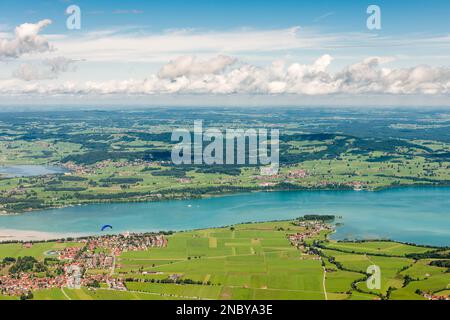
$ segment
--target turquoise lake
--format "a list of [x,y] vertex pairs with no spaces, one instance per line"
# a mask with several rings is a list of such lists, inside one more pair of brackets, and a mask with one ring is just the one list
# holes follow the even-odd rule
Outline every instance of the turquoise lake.
[[102,225],[111,224],[114,232],[134,231],[181,230],[221,226],[252,221],[263,221],[293,218],[307,214],[332,214],[343,217],[336,222],[344,223],[333,236],[334,239],[362,239],[385,238],[421,244],[450,246],[450,188],[417,187],[392,189],[376,192],[338,191],[306,191],[250,193],[203,199],[170,201],[143,203],[119,203],[90,205],[48,210],[11,216],[0,216],[0,229],[36,230],[46,232],[92,234],[98,234]]

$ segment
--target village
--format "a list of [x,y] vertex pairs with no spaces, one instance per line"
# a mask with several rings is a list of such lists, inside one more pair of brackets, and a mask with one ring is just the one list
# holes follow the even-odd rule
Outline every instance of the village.
[[441,300],[450,301],[450,296],[448,295],[444,295],[432,294],[420,291],[418,293],[428,300],[432,300],[436,301]]
[[304,243],[306,239],[310,239],[318,235],[322,232],[331,232],[335,230],[335,228],[333,225],[317,220],[301,220],[295,222],[295,225],[304,228],[304,231],[293,234],[288,235],[288,240],[290,241],[291,245],[295,247],[303,252],[308,254],[311,253],[305,246]]
[[[296,184],[298,181],[315,175],[304,169],[294,169],[290,170],[285,173],[275,173],[270,170],[272,168],[261,168],[262,174],[260,175],[254,176],[255,180],[258,181],[258,186],[266,188],[275,187],[281,182],[289,184]],[[336,188],[352,189],[356,191],[369,190],[369,188],[366,183],[358,181],[352,181],[340,183],[334,181],[324,180],[319,180],[314,182],[314,186],[321,188]]]
[[[124,252],[133,251],[145,251],[151,248],[161,248],[167,246],[168,240],[164,235],[151,233],[125,233],[121,234],[76,239],[75,242],[82,245],[67,247],[58,251],[47,252],[47,257],[42,264],[31,257],[13,258],[4,258],[2,264],[10,269],[7,275],[0,275],[0,294],[14,296],[25,296],[36,290],[55,288],[78,288],[82,286],[91,287],[97,287],[103,284],[114,290],[127,290],[122,280],[113,277],[117,256]],[[29,249],[33,248],[33,243],[23,243],[23,249]],[[88,270],[103,271],[90,273]],[[66,241],[58,241],[62,243]]]

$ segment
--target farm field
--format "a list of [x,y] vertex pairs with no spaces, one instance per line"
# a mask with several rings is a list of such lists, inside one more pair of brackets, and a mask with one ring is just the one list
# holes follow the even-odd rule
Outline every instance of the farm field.
[[354,243],[350,242],[337,242],[328,244],[327,248],[339,250],[346,252],[355,253],[380,254],[384,255],[397,256],[404,256],[405,254],[416,253],[423,253],[430,250],[428,248],[424,247],[417,246],[399,243],[395,243],[387,241],[371,241],[369,242]]
[[[121,310],[136,312],[135,306],[143,303],[146,314],[185,318],[301,317],[304,309],[335,316],[350,304],[372,304],[365,311],[373,315],[383,312],[381,305],[398,303],[369,301],[425,301],[435,312],[450,297],[450,0],[414,1],[304,1],[144,1],[0,0],[0,307],[31,301],[117,301],[112,308],[97,308],[104,318],[108,310],[116,314],[123,299],[135,305]],[[73,312],[78,318],[93,312],[80,309]],[[44,314],[56,313],[53,307],[46,307]],[[353,307],[343,315],[356,314]],[[13,305],[16,314],[23,311]]]
[[0,261],[6,257],[10,257],[17,258],[23,256],[32,256],[37,259],[41,260],[45,257],[50,255],[49,253],[54,250],[59,250],[70,247],[79,247],[83,245],[81,243],[71,242],[57,243],[59,242],[43,242],[39,243],[35,243],[31,248],[24,248],[21,243],[13,243],[1,244],[0,257]]
[[[286,237],[286,232],[292,232],[297,228],[287,222],[235,225],[234,230],[226,229],[210,229],[198,231],[177,233],[167,247],[146,252],[125,252],[118,261],[126,261],[126,269],[117,269],[118,273],[124,271],[130,274],[145,266],[141,271],[148,273],[146,282],[127,282],[127,288],[137,291],[164,293],[183,296],[210,299],[325,299],[322,284],[323,271],[319,257],[303,255],[295,248],[291,246]],[[162,284],[147,282],[153,278],[152,273],[159,275],[179,275],[186,279],[201,281],[204,285],[190,285]]]
[[[236,113],[221,108],[215,115],[200,109],[190,110],[157,110],[133,112],[83,112],[5,113],[0,121],[0,167],[32,165],[65,168],[66,173],[32,176],[11,176],[0,173],[0,213],[9,214],[49,208],[91,203],[153,201],[194,198],[231,193],[262,190],[378,190],[391,187],[408,186],[450,186],[449,156],[450,152],[450,136],[439,127],[423,129],[419,124],[408,131],[403,130],[404,124],[399,126],[399,117],[411,125],[431,121],[441,122],[445,114],[430,112],[425,120],[416,114],[385,114],[378,110],[373,116],[348,110],[342,118],[329,118],[310,110],[300,110],[294,113],[287,109],[271,110],[255,114],[240,110]],[[222,129],[237,126],[243,129],[258,127],[280,129],[279,173],[271,176],[261,175],[261,165],[198,165],[192,164],[174,165],[171,161],[171,152],[176,143],[170,137],[175,128],[190,128],[194,123],[185,119],[188,112],[195,119],[204,119],[204,126]],[[98,128],[99,123],[110,123],[108,127]],[[308,122],[303,122],[303,117],[311,118]],[[352,126],[347,125],[351,118]]]
[[[134,251],[124,252],[117,258],[113,277],[124,280],[127,291],[112,290],[103,287],[74,289],[62,288],[39,290],[33,293],[33,299],[45,300],[50,299],[72,300],[85,299],[124,299],[129,300],[152,299],[221,299],[225,300],[242,299],[277,299],[322,300],[425,299],[424,294],[446,295],[450,287],[450,276],[447,268],[430,265],[437,258],[425,258],[431,254],[442,256],[441,260],[449,261],[448,252],[442,249],[417,246],[388,241],[339,242],[327,240],[327,232],[323,232],[311,238],[300,247],[293,246],[287,236],[305,231],[304,227],[295,225],[290,221],[239,224],[229,227],[180,232],[168,236],[168,246],[163,248],[151,248],[145,251]],[[26,249],[20,244],[0,244],[0,259],[10,256],[16,257],[30,255],[41,261],[47,251],[80,245],[76,242],[62,243],[49,242],[34,244],[32,248]],[[366,288],[367,267],[375,264],[381,268],[381,288],[377,290]],[[92,274],[110,271],[93,269],[87,271]],[[19,297],[1,296],[1,299],[18,299]],[[7,268],[2,268],[2,274],[7,274]]]

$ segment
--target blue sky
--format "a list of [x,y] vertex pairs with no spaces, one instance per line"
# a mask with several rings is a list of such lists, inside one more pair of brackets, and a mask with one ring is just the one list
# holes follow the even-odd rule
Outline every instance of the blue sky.
[[[207,96],[220,96],[224,101],[231,96],[251,96],[270,95],[275,102],[301,97],[308,102],[315,95],[320,102],[335,101],[335,95],[348,96],[350,101],[363,101],[368,94],[382,95],[381,101],[391,102],[392,95],[400,95],[417,96],[419,100],[429,101],[428,97],[439,100],[438,104],[447,104],[450,90],[450,2],[442,0],[380,1],[302,1],[296,0],[260,1],[154,0],[111,1],[29,0],[21,1],[1,0],[0,8],[0,96],[26,98],[32,95],[41,95],[44,99],[69,94],[76,96],[138,95],[145,96],[163,95],[168,96],[187,94]],[[72,3],[81,7],[82,30],[67,30],[65,10]],[[367,6],[375,4],[381,8],[381,30],[368,30],[366,26]],[[22,34],[33,37],[33,46],[15,36],[15,28],[24,24]]]
[[[422,0],[399,1],[401,0],[379,1],[350,0],[346,1],[315,1],[281,0],[276,1],[230,0],[226,1],[218,0],[150,0],[112,1],[101,0],[91,1],[87,0],[71,1],[2,0],[0,4],[0,23],[12,26],[28,21],[50,18],[55,22],[48,32],[65,32],[64,10],[70,4],[78,4],[85,14],[83,21],[84,27],[89,30],[128,25],[140,25],[149,27],[154,31],[172,28],[190,28],[223,29],[246,26],[256,28],[280,28],[296,25],[308,25],[336,31],[365,31],[366,9],[369,4],[377,4],[382,8],[383,18],[383,34],[420,33],[446,33],[449,29],[448,15],[450,11],[450,2],[443,0],[426,1]],[[131,10],[138,10],[139,14],[132,14]],[[124,11],[131,11],[127,15]]]

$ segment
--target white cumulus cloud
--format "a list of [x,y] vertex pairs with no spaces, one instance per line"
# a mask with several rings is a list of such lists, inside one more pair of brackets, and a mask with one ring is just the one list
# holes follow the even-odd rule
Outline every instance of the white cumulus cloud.
[[25,23],[16,27],[14,38],[0,38],[0,58],[4,57],[9,58],[17,58],[27,53],[44,52],[51,50],[51,47],[47,39],[39,34],[44,28],[52,23],[50,19],[45,19],[34,24],[32,23]]
[[176,59],[171,61],[167,64],[159,71],[158,76],[162,78],[174,79],[183,76],[200,76],[210,74],[216,74],[221,72],[227,67],[235,63],[236,59],[228,56],[222,55],[213,58],[205,61],[201,61],[194,56],[181,56]]
[[[92,94],[106,95],[111,94],[149,95],[156,94],[272,94],[306,95],[311,96],[341,94],[359,95],[372,94],[433,95],[433,94],[446,95],[450,94],[450,67],[433,67],[422,65],[406,68],[389,68],[385,66],[393,59],[384,57],[370,57],[335,72],[328,70],[334,58],[328,55],[323,55],[310,64],[293,63],[288,64],[280,59],[265,67],[248,64],[228,56],[220,56],[207,60],[199,60],[193,56],[184,56],[174,60],[163,66],[157,74],[150,75],[144,80],[133,79],[121,80],[55,83],[27,82],[16,80],[0,81],[0,94],[46,94],[50,95],[71,94],[87,95]],[[60,72],[59,66],[54,68]]]

